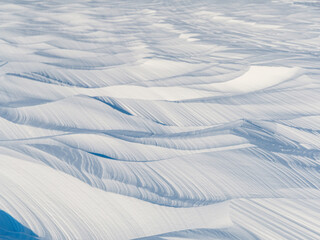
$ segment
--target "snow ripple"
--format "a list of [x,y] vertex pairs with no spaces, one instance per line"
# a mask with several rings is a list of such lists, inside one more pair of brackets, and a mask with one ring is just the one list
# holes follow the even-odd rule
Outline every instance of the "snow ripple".
[[285,239],[320,239],[320,129],[319,58],[320,54],[318,5],[312,2],[276,1],[99,1],[15,1],[3,0],[0,6],[0,186],[0,239],[7,239]]

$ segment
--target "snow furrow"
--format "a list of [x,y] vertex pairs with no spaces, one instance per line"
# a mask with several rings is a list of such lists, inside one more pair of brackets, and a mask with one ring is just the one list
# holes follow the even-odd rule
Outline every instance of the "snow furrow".
[[0,7],[0,239],[86,239],[90,240],[123,239],[320,239],[320,128],[320,58],[319,4],[314,1],[273,0],[253,1],[245,0],[233,1],[183,0],[128,1],[80,0],[73,1],[3,0]]

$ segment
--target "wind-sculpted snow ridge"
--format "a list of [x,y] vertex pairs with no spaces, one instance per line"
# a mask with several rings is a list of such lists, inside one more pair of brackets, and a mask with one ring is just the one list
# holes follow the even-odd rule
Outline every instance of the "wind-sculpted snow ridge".
[[70,1],[2,0],[0,8],[0,239],[82,239],[86,240],[131,239],[320,239],[320,31],[319,4],[315,1],[270,0],[256,1],[191,1],[155,0],[123,1],[85,0]]

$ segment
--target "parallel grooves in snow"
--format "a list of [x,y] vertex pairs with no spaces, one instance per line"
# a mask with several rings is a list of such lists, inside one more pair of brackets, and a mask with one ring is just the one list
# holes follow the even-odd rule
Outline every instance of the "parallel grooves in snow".
[[125,239],[314,239],[320,238],[319,208],[320,192],[320,130],[319,5],[309,1],[208,1],[204,0],[166,1],[105,1],[101,0],[85,1],[35,1],[3,0],[0,7],[0,239],[7,239]]

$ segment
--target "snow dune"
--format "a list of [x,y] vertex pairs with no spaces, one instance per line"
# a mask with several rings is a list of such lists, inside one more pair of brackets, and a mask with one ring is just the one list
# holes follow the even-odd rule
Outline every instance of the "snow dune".
[[84,1],[15,1],[3,0],[0,7],[0,239],[102,239],[320,239],[320,174],[319,170],[320,146],[319,25],[319,5],[309,1],[205,1],[104,1],[100,0]]

